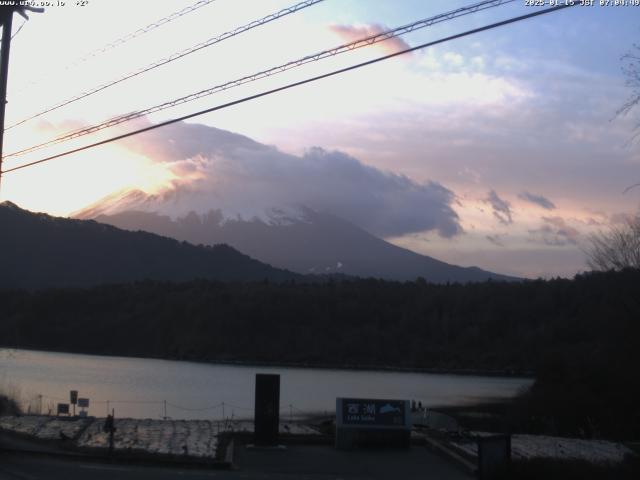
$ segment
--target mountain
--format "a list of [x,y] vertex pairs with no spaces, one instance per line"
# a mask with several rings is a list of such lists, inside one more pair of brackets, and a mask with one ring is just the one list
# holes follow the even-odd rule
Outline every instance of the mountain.
[[97,221],[132,231],[142,230],[197,244],[225,243],[261,261],[302,274],[317,273],[342,273],[348,275],[406,281],[412,281],[420,276],[433,283],[485,281],[489,279],[510,281],[517,279],[485,271],[476,267],[460,267],[393,245],[334,215],[323,213],[304,207],[265,210],[264,214],[249,220],[238,217],[229,217],[221,210],[213,209],[204,214],[191,213],[173,218],[157,211],[174,210],[175,202],[184,202],[188,192],[172,190],[158,195],[151,195],[135,190],[116,194],[75,214],[79,218],[93,218]]
[[67,219],[24,210],[10,202],[2,202],[0,209],[0,288],[33,288],[87,286],[105,283],[117,283],[148,279],[172,281],[184,281],[199,278],[226,281],[247,281],[268,279],[278,281],[302,278],[296,274],[272,267],[246,256],[228,245],[198,246],[146,232],[131,232],[89,220]]
[[403,175],[368,165],[344,152],[312,147],[300,155],[287,153],[239,134],[203,125],[180,122],[138,138],[126,147],[146,158],[168,178],[150,188],[157,193],[149,193],[136,189],[127,189],[113,194],[76,213],[75,218],[93,219],[129,230],[143,230],[197,244],[211,245],[225,243],[261,261],[300,273],[334,273],[406,281],[422,277],[433,282],[460,282],[513,279],[474,267],[462,268],[393,245],[382,239],[419,232],[431,232],[450,239],[462,231],[459,218],[453,206],[455,193],[433,180],[417,182]]

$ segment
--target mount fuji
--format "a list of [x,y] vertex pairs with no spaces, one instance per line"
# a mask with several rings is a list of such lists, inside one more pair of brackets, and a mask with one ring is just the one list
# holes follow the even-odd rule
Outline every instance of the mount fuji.
[[219,209],[212,209],[202,215],[190,210],[186,215],[174,217],[160,213],[166,210],[162,205],[169,203],[175,209],[175,202],[185,201],[185,196],[181,192],[159,195],[150,195],[138,190],[131,190],[110,197],[75,214],[75,218],[90,219],[126,230],[150,232],[195,244],[213,245],[226,244],[262,262],[302,274],[342,273],[347,275],[403,281],[412,281],[421,276],[432,283],[457,282],[463,283],[491,280],[516,280],[513,278],[489,272],[476,267],[459,267],[394,245],[337,216],[305,207],[267,209],[247,220],[239,216],[229,216]]
[[300,156],[289,154],[241,135],[202,125],[179,123],[145,135],[127,145],[135,153],[143,155],[171,171],[172,181],[153,194],[134,188],[117,192],[73,214],[77,219],[91,219],[127,230],[141,230],[196,244],[212,245],[224,243],[262,262],[303,274],[341,273],[346,275],[408,281],[421,277],[434,283],[516,279],[476,268],[452,265],[389,243],[384,238],[411,233],[430,231],[445,237],[452,237],[462,232],[458,216],[451,205],[455,200],[454,193],[435,181],[417,183],[407,177],[370,166],[343,152],[312,148]]

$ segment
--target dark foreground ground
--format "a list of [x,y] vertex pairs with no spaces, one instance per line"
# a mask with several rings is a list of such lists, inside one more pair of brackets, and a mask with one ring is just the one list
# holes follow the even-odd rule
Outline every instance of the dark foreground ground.
[[351,452],[338,451],[328,446],[292,446],[284,450],[251,450],[241,447],[236,449],[235,466],[232,470],[217,470],[114,464],[29,454],[0,452],[0,480],[28,480],[51,479],[69,480],[90,478],[94,480],[111,479],[171,479],[175,478],[198,479],[302,479],[324,480],[335,479],[416,479],[463,480],[471,478],[463,473],[460,469],[422,447],[414,447],[407,451],[395,450],[359,450]]
[[196,465],[138,464],[111,462],[107,459],[71,455],[58,447],[0,432],[0,480],[38,480],[42,479],[63,480],[85,479],[98,480],[107,479],[140,480],[185,478],[190,479],[263,479],[267,480],[286,479],[311,479],[318,480],[341,479],[404,479],[408,480],[429,478],[445,480],[470,479],[459,466],[433,453],[423,446],[414,446],[408,450],[394,449],[384,449],[341,451],[334,449],[332,445],[288,445],[283,449],[249,449],[241,442],[237,442],[231,453],[233,464],[232,469],[207,469]]
[[458,467],[429,451],[424,447],[415,446],[407,450],[366,450],[340,451],[328,446],[292,446],[283,451],[252,450],[242,447],[236,449],[236,463],[251,478],[289,478],[336,479],[340,478],[351,479],[392,479],[401,478],[406,480],[419,479],[466,480],[470,478]]

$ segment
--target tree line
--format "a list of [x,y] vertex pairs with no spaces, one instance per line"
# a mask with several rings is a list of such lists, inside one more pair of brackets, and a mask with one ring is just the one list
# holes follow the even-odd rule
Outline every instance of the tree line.
[[[626,429],[610,435],[640,436],[640,386],[636,369],[640,362],[640,269],[583,274],[571,279],[538,280],[513,283],[431,284],[421,279],[404,283],[367,279],[329,280],[323,283],[271,282],[229,283],[201,280],[179,283],[149,281],[81,289],[19,290],[0,290],[0,341],[4,346],[84,353],[155,357],[199,361],[230,361],[317,366],[365,366],[526,374],[534,371],[537,381],[532,393],[536,404],[562,396],[564,404],[557,414],[564,419],[579,411],[581,416],[564,429],[578,433],[588,424],[607,425],[614,421]],[[576,407],[577,403],[585,404],[585,411]]]
[[416,368],[499,370],[517,373],[534,371],[550,355],[575,358],[581,352],[619,351],[638,331],[640,312],[640,270],[583,274],[572,280],[564,279],[527,281],[519,283],[490,282],[469,284],[430,284],[421,279],[404,283],[371,279],[332,281],[312,284],[291,282],[226,283],[202,280],[179,283],[150,281],[85,288],[53,289],[32,292],[24,290],[0,290],[0,339],[5,346],[93,353],[159,357],[205,361],[233,360],[312,364],[393,366]]

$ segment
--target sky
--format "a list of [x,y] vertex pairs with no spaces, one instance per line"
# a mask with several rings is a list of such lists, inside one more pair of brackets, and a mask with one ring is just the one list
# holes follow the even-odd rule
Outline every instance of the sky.
[[[633,138],[637,115],[615,116],[631,93],[621,70],[621,57],[640,41],[640,7],[578,6],[447,42],[322,81],[191,119],[182,123],[4,175],[0,197],[31,210],[66,216],[112,193],[135,187],[149,193],[196,184],[225,204],[277,206],[300,203],[346,216],[350,221],[395,244],[456,264],[533,278],[568,277],[586,269],[585,252],[589,235],[618,222],[639,209],[640,187],[623,194],[625,188],[640,181],[640,146]],[[189,0],[90,0],[61,2],[25,22],[15,15],[8,90],[7,126],[73,96],[295,3],[278,0],[218,0],[123,44],[78,63],[88,53],[196,2]],[[375,33],[469,5],[469,0],[327,0],[200,51],[8,130],[5,135],[5,155],[73,130],[214,86]],[[99,133],[30,154],[5,158],[4,169],[144,125],[160,122],[272,88],[536,10],[519,1],[421,29],[404,36],[307,65],[139,119]],[[231,147],[217,148],[224,139]]]

